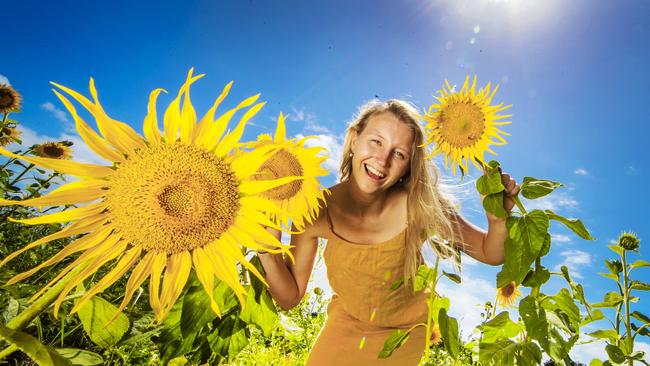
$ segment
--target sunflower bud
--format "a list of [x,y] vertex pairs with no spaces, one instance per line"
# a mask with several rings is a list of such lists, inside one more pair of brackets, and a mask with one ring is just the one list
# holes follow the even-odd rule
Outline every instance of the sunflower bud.
[[606,260],[606,265],[610,271],[612,273],[617,275],[621,273],[623,270],[623,266],[620,260]]
[[620,236],[618,240],[618,246],[626,250],[635,250],[639,248],[639,243],[640,241],[634,233],[630,232],[625,232],[620,235]]

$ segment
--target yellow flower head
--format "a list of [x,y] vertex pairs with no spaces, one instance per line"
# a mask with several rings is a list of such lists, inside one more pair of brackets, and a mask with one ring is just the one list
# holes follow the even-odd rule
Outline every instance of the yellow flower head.
[[[483,88],[477,91],[476,86],[476,75],[470,87],[468,75],[460,91],[456,92],[447,81],[445,87],[438,91],[439,96],[435,97],[436,101],[429,108],[427,114],[423,116],[426,121],[427,140],[425,144],[434,144],[431,156],[443,153],[445,158],[445,167],[452,166],[454,175],[456,172],[456,166],[460,168],[463,175],[468,172],[470,160],[480,170],[485,163],[484,158],[484,151],[497,155],[489,147],[489,145],[503,145],[507,143],[501,135],[510,135],[495,126],[512,123],[501,119],[512,117],[509,115],[497,115],[497,113],[510,107],[502,104],[490,105],[499,85],[492,89],[489,83]],[[497,141],[490,139],[494,137]]]
[[0,146],[5,146],[15,142],[18,142],[20,137],[22,133],[23,132],[14,127],[3,127],[1,132],[0,135]]
[[327,156],[316,156],[324,149],[320,147],[305,148],[305,141],[313,136],[305,137],[299,140],[287,139],[284,116],[279,114],[275,135],[272,139],[268,134],[261,135],[256,142],[249,144],[250,147],[274,146],[279,150],[260,167],[254,179],[262,179],[266,180],[297,176],[303,177],[303,179],[293,181],[262,193],[264,197],[276,203],[287,214],[279,214],[269,213],[270,218],[275,222],[288,227],[290,218],[298,230],[304,229],[304,221],[311,222],[318,215],[319,205],[319,199],[324,201],[324,192],[320,187],[317,177],[328,175],[327,170],[321,168],[321,164],[326,160]]
[[53,159],[60,159],[64,160],[72,158],[72,150],[65,143],[59,142],[48,142],[46,143],[36,145],[32,148],[32,152],[36,155],[41,157]]
[[441,343],[442,341],[442,336],[441,331],[438,325],[439,324],[433,324],[431,331],[430,339],[430,343],[433,345],[437,345]]
[[512,281],[503,287],[498,289],[497,296],[497,303],[505,308],[512,306],[521,295],[519,288],[514,281]]
[[[73,117],[79,134],[93,151],[113,164],[105,166],[45,158],[18,156],[0,148],[0,154],[80,178],[42,197],[23,201],[0,200],[0,204],[40,206],[88,203],[75,208],[42,216],[14,221],[30,224],[73,222],[58,232],[38,240],[4,258],[2,265],[27,250],[59,238],[84,234],[45,262],[8,280],[8,284],[15,283],[75,253],[81,254],[49,284],[34,296],[35,299],[74,268],[86,266],[81,273],[67,284],[55,302],[55,314],[68,292],[103,266],[111,270],[92,286],[75,305],[73,313],[94,295],[102,291],[131,270],[120,311],[128,304],[136,290],[148,277],[150,304],[160,323],[180,296],[192,268],[211,300],[211,308],[218,315],[222,314],[214,297],[215,277],[231,286],[243,307],[246,291],[239,280],[238,263],[247,268],[263,282],[264,278],[244,256],[241,246],[291,255],[288,248],[265,230],[263,226],[277,227],[264,213],[282,213],[276,204],[259,194],[291,181],[295,178],[266,181],[253,180],[252,176],[276,148],[270,145],[236,156],[229,153],[238,143],[247,121],[261,109],[264,103],[255,103],[260,95],[252,96],[214,120],[216,108],[229,92],[232,83],[227,84],[214,104],[198,123],[190,98],[190,85],[204,75],[193,76],[191,69],[186,81],[163,115],[163,132],[159,131],[155,100],[163,89],[153,90],[150,95],[148,113],[144,120],[144,138],[135,132],[128,124],[114,120],[106,114],[101,105],[92,78],[90,84],[91,100],[75,91],[58,84],[54,85],[82,105],[96,119],[99,135],[78,115],[72,103],[58,91],[54,91]],[[224,135],[229,122],[237,111],[247,109],[233,130]],[[257,242],[273,246],[262,248]]]
[[0,84],[0,113],[6,113],[14,111],[19,109],[21,101],[21,96],[14,88],[7,84],[2,83],[4,84]]

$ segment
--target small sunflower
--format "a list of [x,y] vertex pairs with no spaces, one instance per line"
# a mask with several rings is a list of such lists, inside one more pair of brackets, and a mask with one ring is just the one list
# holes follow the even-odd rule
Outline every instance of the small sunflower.
[[433,324],[430,337],[430,343],[433,345],[437,345],[441,343],[442,341],[442,336],[441,331],[438,325],[437,324]]
[[639,248],[639,243],[640,241],[635,233],[631,232],[623,232],[620,236],[618,240],[618,245],[622,248],[626,250],[635,250]]
[[32,152],[36,155],[40,157],[54,159],[59,159],[64,160],[71,159],[72,155],[72,149],[70,149],[66,143],[60,142],[49,142],[45,143],[36,145],[32,148]]
[[447,80],[443,89],[438,91],[439,95],[423,117],[426,121],[427,139],[426,144],[434,144],[433,151],[429,157],[443,153],[445,158],[445,168],[452,167],[455,176],[457,166],[463,175],[468,172],[470,160],[480,170],[485,163],[484,151],[497,155],[489,147],[489,145],[503,145],[507,143],[501,135],[511,135],[495,127],[499,125],[511,124],[510,121],[500,121],[513,115],[496,115],[511,106],[502,104],[494,105],[490,104],[498,88],[498,84],[493,90],[489,82],[484,88],[477,91],[476,86],[476,75],[470,87],[468,75],[460,91],[456,92]]
[[0,146],[6,146],[10,144],[15,142],[19,142],[19,139],[22,133],[23,132],[14,127],[3,127],[1,132],[0,135]]
[[0,84],[0,113],[6,113],[15,111],[20,108],[20,104],[22,99],[20,94],[11,86],[3,83],[4,84]]
[[[11,278],[7,284],[15,283],[75,253],[81,254],[31,299],[36,299],[75,267],[85,266],[84,270],[67,284],[55,302],[55,315],[66,295],[76,286],[103,266],[110,270],[83,295],[71,312],[76,311],[93,296],[107,288],[131,270],[119,312],[127,305],[138,288],[148,277],[150,304],[159,323],[163,320],[180,295],[193,268],[211,301],[211,308],[218,315],[222,314],[213,295],[215,277],[229,285],[244,307],[246,291],[239,279],[238,263],[247,268],[265,284],[264,277],[243,255],[241,246],[287,254],[293,259],[289,250],[265,230],[263,226],[277,227],[263,214],[267,212],[278,214],[282,211],[260,193],[296,179],[292,177],[271,181],[250,179],[260,166],[276,149],[272,146],[259,148],[236,157],[229,153],[237,145],[246,124],[266,103],[255,103],[260,94],[249,98],[214,120],[215,110],[228,93],[232,83],[225,87],[214,104],[197,124],[197,118],[190,100],[190,85],[204,75],[193,76],[191,69],[183,86],[164,114],[162,134],[159,129],[156,108],[156,100],[162,89],[155,89],[150,93],[148,113],[144,120],[144,139],[127,124],[111,119],[101,107],[92,77],[90,81],[91,100],[69,88],[53,83],[59,89],[80,103],[96,120],[100,134],[96,133],[77,113],[72,103],[58,91],[54,91],[73,117],[80,135],[91,149],[112,164],[105,166],[56,159],[19,156],[0,148],[0,154],[80,178],[41,197],[22,201],[0,200],[1,205],[50,206],[87,203],[76,208],[32,218],[14,221],[29,224],[73,222],[58,232],[42,238],[7,256],[0,264],[6,263],[25,251],[56,239],[85,234],[36,267]],[[229,121],[237,111],[248,107],[233,131],[224,135]],[[272,246],[262,248],[258,241]]]
[[521,293],[518,287],[514,281],[512,281],[503,287],[498,289],[497,296],[497,303],[506,309],[516,302],[517,298],[521,296]]
[[277,179],[292,176],[299,176],[303,178],[263,192],[262,196],[277,204],[287,214],[269,214],[270,218],[275,222],[288,227],[290,218],[298,230],[304,230],[305,221],[310,223],[318,215],[319,205],[319,199],[324,201],[324,194],[326,190],[322,190],[318,181],[318,177],[327,175],[328,171],[320,167],[327,157],[317,155],[324,149],[320,147],[305,148],[305,141],[314,136],[308,136],[298,140],[286,138],[285,120],[282,112],[278,118],[275,134],[273,138],[268,134],[260,135],[257,141],[250,143],[249,147],[273,146],[279,150],[260,166],[254,179],[267,180]]

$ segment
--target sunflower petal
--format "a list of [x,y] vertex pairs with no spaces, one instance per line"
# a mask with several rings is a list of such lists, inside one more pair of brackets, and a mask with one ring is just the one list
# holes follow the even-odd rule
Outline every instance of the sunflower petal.
[[232,161],[232,168],[239,178],[242,179],[247,178],[257,171],[262,164],[277,151],[280,147],[276,145],[269,145],[267,146],[261,147],[241,155]]
[[168,259],[164,275],[160,300],[162,313],[161,316],[164,317],[174,304],[180,295],[188,279],[192,266],[191,254],[187,251],[181,251],[183,252],[172,254]]
[[161,311],[161,303],[159,294],[160,288],[160,282],[163,270],[166,264],[166,259],[167,257],[166,252],[160,252],[156,254],[153,260],[151,272],[151,278],[149,283],[149,287],[150,304],[152,309],[156,315],[157,322],[161,324],[163,317]]
[[56,223],[66,222],[99,215],[102,211],[106,209],[106,205],[103,201],[99,203],[94,203],[84,206],[54,213],[52,214],[25,219],[14,219],[10,218],[10,221],[21,223],[28,225]]
[[144,120],[143,125],[143,131],[144,135],[148,142],[153,143],[159,143],[161,140],[161,136],[160,131],[158,125],[156,103],[158,97],[161,92],[166,92],[164,89],[158,88],[151,92],[148,105],[148,113]]
[[242,101],[234,108],[221,115],[214,123],[210,125],[203,135],[198,137],[197,144],[198,146],[203,147],[211,151],[219,141],[229,122],[236,112],[243,108],[247,107],[254,103],[259,98],[260,94],[257,94]]
[[72,161],[48,158],[20,156],[12,153],[0,147],[0,154],[12,158],[24,161],[46,169],[54,170],[60,173],[80,177],[84,177],[101,178],[113,174],[114,170],[110,167],[92,164],[80,163]]
[[283,142],[286,138],[286,133],[285,120],[284,116],[281,112],[280,114],[277,121],[277,125],[275,133],[274,140],[276,142]]
[[56,206],[76,203],[89,202],[101,197],[106,192],[103,188],[107,185],[105,181],[93,180],[95,181],[79,181],[67,184],[43,196],[31,199],[20,201],[0,199],[0,206],[18,205],[25,206]]
[[210,300],[210,304],[211,308],[216,315],[220,317],[223,316],[214,296],[214,274],[208,261],[202,247],[198,247],[193,249],[192,253],[193,263],[197,276]]
[[271,180],[264,180],[243,182],[239,185],[239,189],[242,194],[254,195],[283,185],[297,180],[302,180],[305,178],[301,176],[290,176]]
[[[197,145],[201,145],[201,144],[208,136],[205,131],[214,123],[214,115],[218,107],[228,94],[232,86],[233,80],[225,86],[220,94],[212,106],[205,114],[200,121],[197,128],[194,133],[194,138],[193,136],[192,142]],[[225,125],[221,125],[223,128],[219,131],[212,131],[216,135],[218,132],[218,136],[213,136],[218,140],[220,139],[221,135],[225,129]]]
[[135,267],[130,276],[125,287],[125,294],[122,301],[117,310],[109,322],[112,322],[126,306],[129,303],[135,292],[149,275],[152,271],[152,265],[157,253],[150,252],[145,255]]
[[88,146],[92,150],[101,157],[107,160],[115,162],[123,162],[125,159],[124,155],[117,151],[105,140],[96,133],[84,120],[79,117],[73,104],[65,97],[56,90],[52,89],[56,96],[60,99],[75,121],[76,129],[80,136]]
[[248,110],[240,120],[240,121],[235,129],[224,137],[221,142],[217,146],[215,152],[218,156],[222,156],[235,147],[237,142],[239,141],[243,133],[246,124],[254,115],[258,113],[261,108],[267,103],[263,102],[255,105]]
[[[196,125],[196,113],[190,99],[190,88],[188,84],[184,96],[183,104],[181,112],[180,138],[181,142],[190,142],[192,136],[194,132]],[[197,80],[205,75],[202,74],[197,76],[194,80]],[[190,69],[190,76],[191,74],[193,69]]]

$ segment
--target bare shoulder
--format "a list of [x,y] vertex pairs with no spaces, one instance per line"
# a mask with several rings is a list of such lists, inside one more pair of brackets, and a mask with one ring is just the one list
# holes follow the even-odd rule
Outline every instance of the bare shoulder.
[[308,238],[313,239],[323,238],[327,236],[328,228],[329,228],[325,211],[327,206],[331,204],[332,198],[332,190],[335,189],[336,185],[325,190],[324,196],[324,200],[319,199],[318,203],[319,205],[318,214],[311,224],[310,223],[306,223],[304,232],[298,235]]

